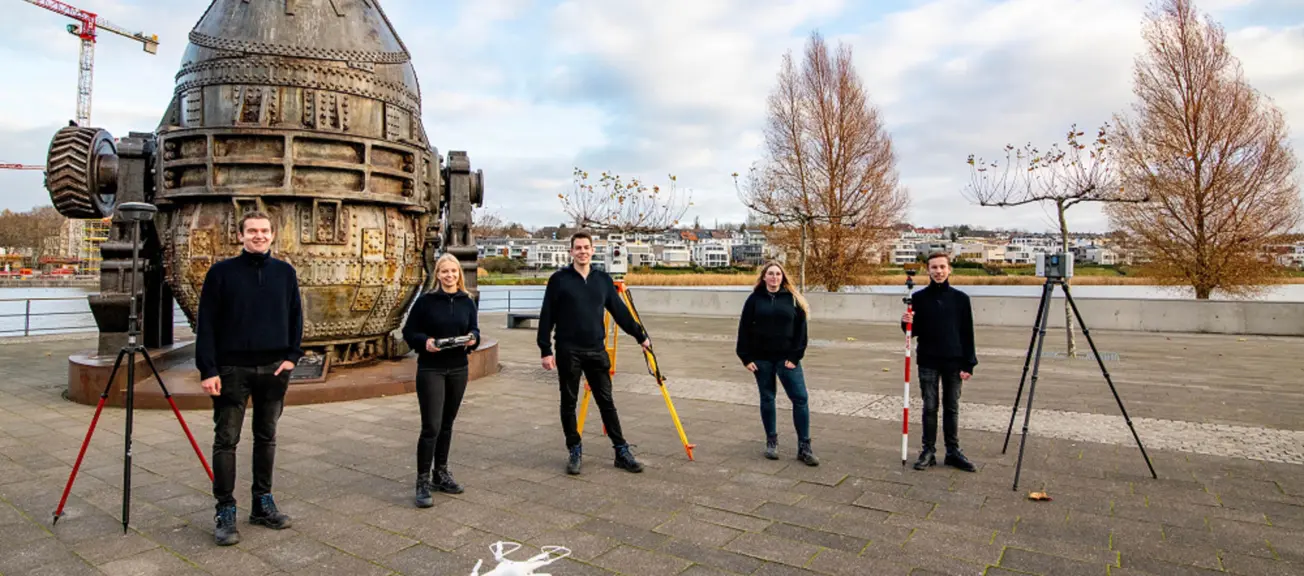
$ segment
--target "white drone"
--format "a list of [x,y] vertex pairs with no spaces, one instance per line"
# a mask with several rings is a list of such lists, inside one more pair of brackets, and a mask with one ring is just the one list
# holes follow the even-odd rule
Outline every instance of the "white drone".
[[[536,573],[535,570],[569,556],[571,552],[568,548],[557,546],[541,546],[542,553],[521,562],[504,558],[522,547],[520,543],[512,542],[504,542],[500,541],[490,546],[498,565],[488,572],[481,575],[479,570],[484,561],[478,560],[470,576],[551,576],[547,573]],[[503,551],[506,546],[513,546],[510,550]],[[554,552],[559,554],[553,557]]]

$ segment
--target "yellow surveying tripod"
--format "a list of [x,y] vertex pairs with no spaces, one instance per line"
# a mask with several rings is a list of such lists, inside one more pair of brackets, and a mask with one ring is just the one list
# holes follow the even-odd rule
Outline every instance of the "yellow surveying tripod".
[[[643,351],[649,373],[655,378],[689,460],[693,461],[693,449],[697,446],[689,442],[665,385],[665,379],[658,366],[652,346]],[[610,313],[605,313],[604,318],[604,330],[606,334],[606,350],[610,359],[611,367],[608,374],[614,379],[616,369],[617,339],[619,328],[612,319]],[[630,293],[622,277],[617,277],[612,279],[618,294],[637,324],[643,326]],[[577,424],[578,431],[582,434],[591,396],[591,389],[586,381],[584,393],[580,403]]]

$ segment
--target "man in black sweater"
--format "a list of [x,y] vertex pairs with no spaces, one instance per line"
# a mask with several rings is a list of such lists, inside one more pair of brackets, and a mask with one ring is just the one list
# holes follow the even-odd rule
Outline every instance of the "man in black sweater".
[[[569,474],[580,474],[582,449],[576,414],[581,376],[585,376],[601,413],[601,418],[615,450],[615,466],[631,472],[642,472],[642,466],[631,453],[622,433],[612,393],[610,374],[611,364],[605,344],[604,311],[609,312],[621,329],[638,340],[645,351],[650,345],[646,332],[635,320],[621,299],[610,276],[601,270],[593,270],[590,265],[594,249],[591,235],[581,231],[572,235],[570,240],[573,263],[555,272],[548,281],[540,313],[537,341],[544,370],[558,369],[560,384],[560,413],[569,455],[567,470]],[[556,356],[551,342],[554,328],[556,332]]]
[[274,233],[270,217],[264,212],[245,212],[238,225],[242,254],[213,264],[206,274],[199,301],[195,355],[203,389],[213,397],[215,434],[212,452],[214,480],[212,489],[217,502],[215,541],[225,547],[239,542],[234,493],[236,457],[247,401],[253,397],[253,474],[250,522],[279,530],[291,526],[290,518],[277,510],[271,492],[276,442],[276,425],[281,414],[291,372],[303,354],[301,346],[303,324],[301,300],[295,268],[269,255]]
[[912,295],[912,311],[903,315],[901,327],[904,333],[907,322],[912,322],[912,335],[918,338],[917,361],[922,400],[924,405],[922,451],[913,468],[921,471],[935,464],[935,452],[939,379],[941,383],[944,405],[943,428],[947,453],[944,464],[972,472],[977,468],[961,453],[958,437],[959,402],[962,382],[970,378],[977,363],[974,341],[972,312],[968,295],[950,286],[948,281],[951,271],[948,254],[935,252],[927,258],[930,285]]

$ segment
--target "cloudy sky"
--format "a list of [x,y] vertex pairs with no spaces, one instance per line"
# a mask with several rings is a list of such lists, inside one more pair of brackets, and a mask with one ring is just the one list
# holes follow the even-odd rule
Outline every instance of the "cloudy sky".
[[[968,177],[967,154],[998,155],[1005,143],[1053,144],[1075,123],[1088,130],[1130,106],[1132,63],[1143,46],[1139,35],[1146,0],[596,0],[382,0],[410,51],[422,84],[426,130],[439,150],[468,150],[473,166],[486,171],[486,207],[507,219],[537,227],[564,220],[557,194],[571,189],[571,169],[606,170],[664,185],[672,173],[695,201],[689,213],[707,225],[744,219],[730,175],[745,170],[760,152],[765,101],[784,51],[799,53],[812,30],[852,46],[859,71],[896,144],[902,183],[911,190],[910,222],[932,226],[966,223],[1041,231],[1051,227],[1050,212],[1041,208],[1002,209],[973,207],[960,194]],[[0,26],[0,162],[43,163],[50,135],[74,115],[78,42],[64,30],[64,17],[12,1]],[[133,42],[108,34],[98,44],[92,120],[117,135],[153,129],[169,99],[186,37],[208,0],[70,0],[125,27],[159,35],[160,53],[148,56]],[[1304,152],[1304,3],[1299,0],[1197,0],[1198,7],[1221,22],[1250,82],[1286,112],[1296,149]],[[39,172],[0,171],[0,208],[23,210],[48,202]],[[1083,231],[1106,231],[1109,225],[1098,208],[1086,204],[1070,211],[1070,227]]]

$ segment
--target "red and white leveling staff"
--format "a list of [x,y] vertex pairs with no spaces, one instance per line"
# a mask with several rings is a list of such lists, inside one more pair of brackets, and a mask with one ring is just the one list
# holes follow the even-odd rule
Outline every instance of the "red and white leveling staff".
[[[905,363],[903,397],[902,457],[902,466],[906,465],[908,458],[908,437],[910,378],[912,357],[911,352],[912,329],[913,321],[906,323]],[[907,314],[912,313],[912,290],[914,285],[913,278],[916,270],[908,266],[905,270],[907,277],[906,283],[907,291],[903,301],[907,306]]]

